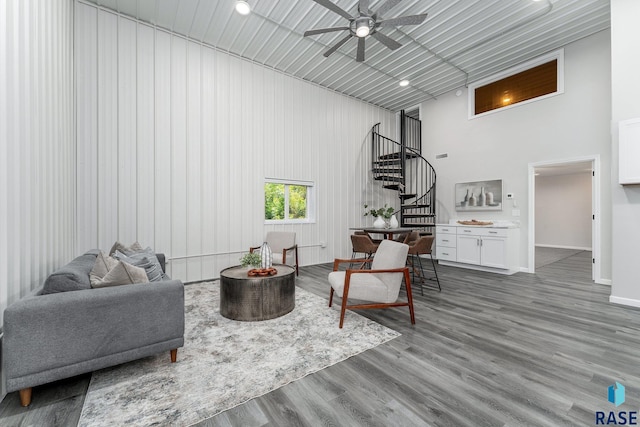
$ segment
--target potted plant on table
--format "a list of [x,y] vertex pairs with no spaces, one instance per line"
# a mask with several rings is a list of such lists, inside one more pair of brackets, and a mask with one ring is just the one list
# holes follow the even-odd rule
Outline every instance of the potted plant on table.
[[240,259],[241,267],[254,268],[260,268],[262,259],[260,253],[257,252],[245,253]]
[[386,203],[382,208],[374,209],[368,209],[368,205],[366,204],[364,205],[365,211],[364,216],[370,215],[376,218],[373,225],[376,228],[389,228],[389,222],[393,216],[394,211],[394,207],[388,207]]

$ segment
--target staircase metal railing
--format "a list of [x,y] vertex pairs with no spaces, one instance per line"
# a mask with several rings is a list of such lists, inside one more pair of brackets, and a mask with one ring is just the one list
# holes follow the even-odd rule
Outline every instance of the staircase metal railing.
[[380,182],[383,188],[397,191],[401,202],[400,215],[400,224],[404,227],[432,227],[435,223],[436,179],[436,172],[432,165],[423,157],[419,146],[410,146],[399,143],[380,134],[379,130],[380,122],[372,127],[372,171],[374,180]]

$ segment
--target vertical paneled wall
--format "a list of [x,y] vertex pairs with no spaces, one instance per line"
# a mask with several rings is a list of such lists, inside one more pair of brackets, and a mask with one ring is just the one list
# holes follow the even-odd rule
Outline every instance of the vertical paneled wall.
[[75,200],[75,150],[73,94],[73,0],[3,0],[0,4],[0,323],[4,308],[41,284],[50,272],[73,257]]
[[[116,239],[129,243],[136,240],[169,256],[171,276],[190,282],[217,277],[221,269],[238,263],[239,255],[260,242],[268,228],[296,231],[302,265],[324,262],[350,254],[349,228],[364,224],[362,203],[394,202],[393,195],[372,190],[370,178],[370,127],[381,121],[384,134],[395,135],[395,115],[387,111],[285,75],[273,70],[93,6],[76,3],[76,24],[78,171],[78,252],[97,247],[108,249]],[[263,187],[265,177],[311,181],[316,184],[317,204],[316,222],[312,224],[265,226]]]

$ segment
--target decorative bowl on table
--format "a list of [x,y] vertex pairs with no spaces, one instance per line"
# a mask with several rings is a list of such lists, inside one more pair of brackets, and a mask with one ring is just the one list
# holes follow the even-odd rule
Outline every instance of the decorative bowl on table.
[[266,268],[252,269],[247,272],[248,277],[265,277],[275,275],[277,274],[277,269],[276,269],[272,267],[270,268]]

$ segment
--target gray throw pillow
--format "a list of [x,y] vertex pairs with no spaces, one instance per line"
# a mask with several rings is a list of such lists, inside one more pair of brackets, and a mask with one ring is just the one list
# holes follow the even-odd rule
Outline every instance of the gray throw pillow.
[[150,282],[157,282],[171,279],[163,272],[159,261],[151,248],[147,248],[142,251],[128,255],[124,254],[117,250],[114,256],[119,260],[133,265],[139,267],[144,268]]
[[93,283],[97,279],[101,279],[117,264],[117,260],[103,252],[100,252],[97,257],[94,265],[90,273],[90,281]]
[[91,287],[98,288],[122,285],[142,283],[149,283],[145,270],[127,263],[119,261],[117,263],[103,278],[92,281]]
[[116,241],[110,250],[109,255],[113,256],[117,250],[126,255],[128,255],[144,250],[143,248],[137,241],[128,246],[125,245],[118,241]]

